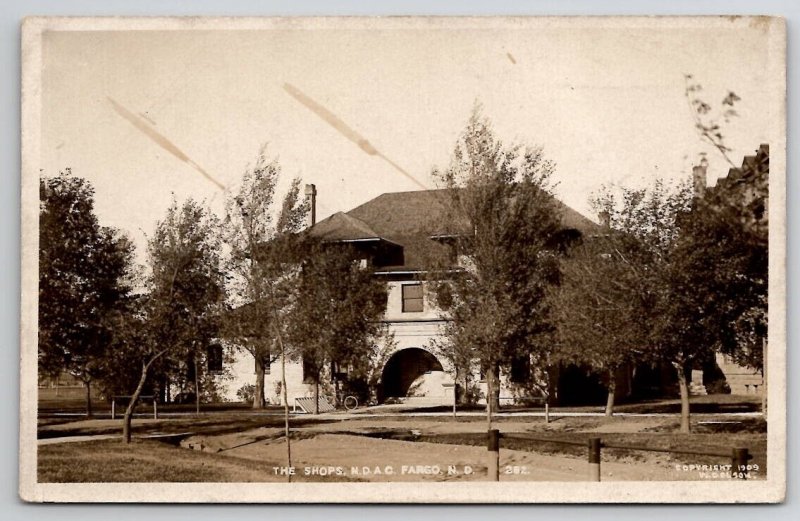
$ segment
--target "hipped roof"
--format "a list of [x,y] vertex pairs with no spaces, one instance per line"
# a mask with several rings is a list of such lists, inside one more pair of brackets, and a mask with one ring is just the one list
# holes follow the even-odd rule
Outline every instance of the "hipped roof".
[[[396,268],[419,268],[422,264],[426,250],[436,246],[430,237],[454,233],[453,231],[439,229],[446,220],[446,206],[449,196],[446,189],[385,193],[345,213],[339,212],[316,224],[310,232],[314,235],[327,241],[339,241],[373,239],[382,239],[401,245],[404,249],[404,265]],[[563,229],[575,229],[585,235],[602,233],[601,227],[575,210],[554,198],[554,208],[560,213]],[[459,223],[449,223],[457,228]]]

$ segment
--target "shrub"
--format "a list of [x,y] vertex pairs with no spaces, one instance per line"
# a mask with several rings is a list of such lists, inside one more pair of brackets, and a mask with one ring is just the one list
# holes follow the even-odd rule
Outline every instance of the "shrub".
[[708,394],[730,394],[731,390],[727,382],[724,378],[719,378],[721,379],[716,379],[704,385]]
[[245,384],[237,390],[236,395],[238,399],[242,402],[247,403],[252,403],[254,399],[255,393],[255,384]]

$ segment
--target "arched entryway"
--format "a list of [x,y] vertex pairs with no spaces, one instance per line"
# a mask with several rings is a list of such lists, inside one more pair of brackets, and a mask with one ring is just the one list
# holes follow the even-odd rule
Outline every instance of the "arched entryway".
[[561,367],[558,378],[558,404],[564,406],[600,405],[605,403],[607,399],[607,390],[601,374],[594,371],[588,366],[581,366],[571,364]]
[[420,348],[407,348],[394,353],[386,363],[382,372],[381,383],[379,391],[379,401],[383,402],[390,398],[401,398],[418,395],[427,391],[421,388],[428,384],[425,377],[433,374],[444,375],[444,370],[442,365],[432,353]]

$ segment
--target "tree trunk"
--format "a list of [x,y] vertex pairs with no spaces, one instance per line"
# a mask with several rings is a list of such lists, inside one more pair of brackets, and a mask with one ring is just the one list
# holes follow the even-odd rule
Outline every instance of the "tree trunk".
[[[288,395],[286,383],[285,356],[285,349],[281,341],[281,372],[282,390],[284,406],[285,433],[287,452],[287,467],[292,467],[291,452],[290,432],[289,425],[289,414]],[[291,483],[291,471],[287,475],[287,480]]]
[[157,384],[159,385],[158,392],[158,397],[159,403],[165,404],[169,402],[168,395],[168,390],[166,387],[167,383],[166,376]]
[[499,372],[499,368],[497,364],[493,364],[487,373],[487,383],[491,381],[491,392],[487,392],[487,400],[491,400],[492,412],[496,412],[500,410],[499,397],[500,393]]
[[123,441],[127,444],[131,442],[131,424],[133,411],[145,384],[149,367],[149,364],[143,364],[139,382],[130,400],[125,412],[123,422]]
[[609,417],[613,416],[613,412],[616,389],[616,375],[613,369],[609,371],[609,382],[607,388],[608,393],[607,397],[607,401],[605,411],[605,416]]
[[471,405],[469,402],[470,398],[469,397],[469,390],[470,380],[469,373],[465,371],[462,390],[459,400],[460,405],[464,406],[467,405]]
[[492,397],[493,401],[493,408],[495,412],[500,411],[500,369],[496,364],[494,372],[494,389]]
[[320,388],[319,379],[319,375],[317,375],[314,382],[314,414],[317,415],[319,414],[319,386]]
[[685,367],[683,363],[673,363],[673,364],[677,371],[678,381],[680,393],[681,409],[680,432],[683,433],[690,433],[690,417],[689,396],[688,385],[686,377]]
[[200,414],[200,390],[199,379],[197,357],[195,352],[193,356],[194,374],[194,381],[196,409],[196,415],[199,416]]
[[334,408],[338,409],[344,406],[344,398],[342,395],[342,389],[340,384],[339,379],[334,377],[332,382],[333,388],[333,392]]
[[486,396],[486,405],[488,429],[492,430],[493,414],[497,409],[497,405],[495,401],[496,396],[495,389],[496,381],[494,364],[490,364],[486,374],[487,391]]
[[454,396],[453,397],[453,406],[452,408],[453,418],[457,417],[458,392],[459,385],[458,382],[458,373],[456,372],[454,376],[453,389]]
[[544,371],[544,378],[545,382],[544,386],[545,402],[544,406],[545,414],[545,423],[548,424],[550,423],[550,414],[551,392],[551,384],[549,364]]
[[92,402],[91,393],[91,379],[85,380],[86,396],[86,418],[90,420],[93,416]]
[[264,358],[260,354],[256,353],[255,357],[256,361],[256,389],[253,395],[253,409],[263,409],[265,400],[264,399]]
[[278,327],[279,319],[277,311],[274,292],[271,286],[269,286],[269,296],[272,309],[272,321],[276,340],[280,351],[281,361],[281,379],[284,408],[285,435],[287,452],[287,466],[290,470],[287,474],[287,481],[292,482],[291,466],[292,467],[290,434],[289,421],[289,413],[288,394],[286,382],[286,347],[282,339],[281,329]]

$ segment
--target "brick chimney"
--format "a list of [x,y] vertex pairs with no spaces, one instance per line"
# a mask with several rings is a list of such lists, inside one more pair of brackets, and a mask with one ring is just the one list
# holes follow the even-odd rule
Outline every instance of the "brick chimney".
[[707,186],[706,176],[707,174],[707,162],[704,157],[698,166],[693,166],[693,180],[694,196],[699,198],[704,196]]
[[317,192],[316,188],[314,184],[305,184],[305,196],[308,201],[310,206],[309,217],[309,227],[314,226],[316,222],[316,198]]

